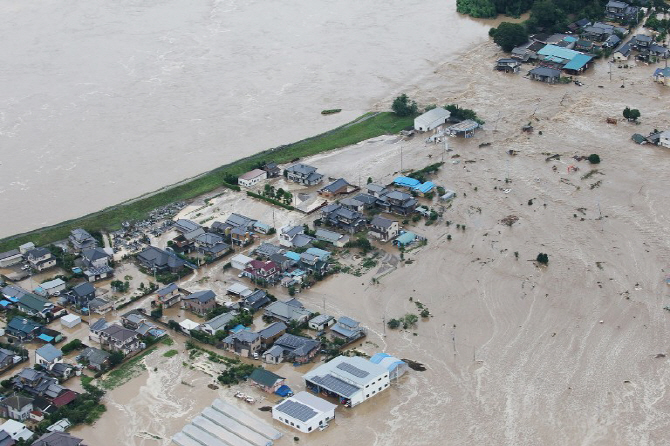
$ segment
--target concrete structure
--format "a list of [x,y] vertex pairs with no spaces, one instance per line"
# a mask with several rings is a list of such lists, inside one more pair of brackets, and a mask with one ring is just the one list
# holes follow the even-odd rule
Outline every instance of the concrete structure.
[[422,132],[430,131],[446,123],[450,116],[450,112],[444,108],[438,107],[424,113],[416,118],[414,121],[414,130]]
[[243,271],[246,269],[250,262],[254,260],[254,259],[242,254],[238,254],[231,258],[231,263],[232,267],[241,271]]
[[325,314],[321,314],[309,320],[308,324],[309,328],[317,331],[321,331],[329,327],[335,323],[335,319],[331,316]]
[[184,333],[189,334],[193,330],[197,329],[200,325],[200,324],[196,322],[189,319],[185,319],[179,323],[179,325]]
[[61,325],[68,328],[72,328],[80,324],[81,322],[81,317],[77,315],[73,314],[67,314],[60,319]]
[[340,356],[308,372],[304,376],[307,388],[317,393],[324,393],[329,396],[337,397],[342,405],[348,407],[353,407],[361,403],[388,388],[390,384],[389,371],[384,367],[373,363],[361,357],[352,357]]
[[238,186],[250,188],[264,180],[267,179],[267,172],[263,170],[259,169],[254,169],[254,170],[247,172],[239,177],[238,178]]
[[370,358],[370,362],[386,367],[389,372],[389,378],[392,380],[397,379],[409,370],[408,364],[394,356],[384,353],[377,353]]
[[317,429],[324,429],[328,426],[328,421],[334,419],[335,415],[334,411],[337,406],[323,399],[303,391],[283,401],[272,408],[272,418],[305,433],[310,433]]

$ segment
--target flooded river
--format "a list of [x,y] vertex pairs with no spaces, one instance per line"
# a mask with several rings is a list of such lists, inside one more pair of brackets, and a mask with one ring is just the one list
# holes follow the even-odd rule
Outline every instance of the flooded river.
[[[489,25],[455,14],[455,1],[317,1],[139,0],[70,2],[4,0],[0,5],[3,18],[0,78],[0,206],[14,211],[4,214],[0,237],[76,217],[165,186],[248,154],[310,136],[348,121],[368,110],[388,105],[390,99],[469,47],[486,39]],[[321,109],[343,108],[342,114],[323,117]]]

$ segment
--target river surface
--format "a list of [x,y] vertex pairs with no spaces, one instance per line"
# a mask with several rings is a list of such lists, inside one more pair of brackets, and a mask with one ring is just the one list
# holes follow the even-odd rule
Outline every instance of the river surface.
[[[258,151],[307,137],[345,123],[368,110],[386,108],[393,97],[432,73],[439,64],[453,60],[470,47],[486,39],[491,22],[475,21],[455,13],[455,0],[439,0],[394,2],[378,0],[303,1],[163,0],[76,1],[67,0],[1,1],[0,55],[0,206],[3,210],[0,238],[83,215],[163,187]],[[321,109],[343,108],[339,115],[321,116]]]

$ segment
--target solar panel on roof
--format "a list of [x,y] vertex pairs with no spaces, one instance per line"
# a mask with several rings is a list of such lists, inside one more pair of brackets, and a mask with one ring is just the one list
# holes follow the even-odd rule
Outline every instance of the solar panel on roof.
[[276,409],[288,415],[301,421],[306,422],[318,414],[318,413],[308,406],[293,400],[288,400],[276,407]]
[[356,393],[360,389],[332,375],[329,374],[322,377],[317,376],[309,379],[314,383],[330,391],[338,394],[345,397],[349,397]]
[[338,368],[347,372],[359,378],[364,378],[369,375],[369,372],[360,369],[348,363],[342,363],[338,364],[337,367]]

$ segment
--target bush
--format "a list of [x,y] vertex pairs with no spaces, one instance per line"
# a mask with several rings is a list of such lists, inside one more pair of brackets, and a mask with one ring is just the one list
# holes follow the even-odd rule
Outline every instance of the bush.
[[403,93],[393,100],[392,109],[396,115],[401,117],[410,116],[416,114],[418,110],[418,107],[415,101],[410,101],[407,95]]
[[538,263],[545,265],[547,265],[549,260],[548,257],[549,256],[545,253],[539,253],[536,259]]
[[391,319],[387,322],[387,326],[391,329],[398,329],[401,324],[401,322],[397,319]]
[[591,154],[590,156],[589,154],[588,161],[592,164],[599,164],[601,160],[600,159],[599,155],[595,154]]
[[84,347],[84,345],[81,340],[77,339],[75,339],[62,346],[61,350],[65,355],[75,350],[78,350]]

